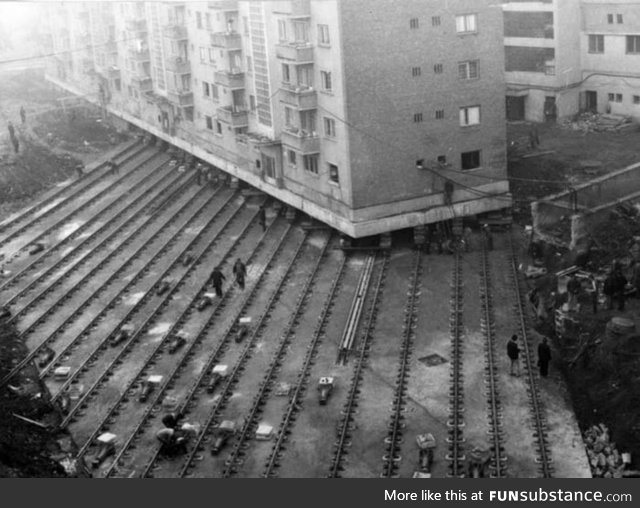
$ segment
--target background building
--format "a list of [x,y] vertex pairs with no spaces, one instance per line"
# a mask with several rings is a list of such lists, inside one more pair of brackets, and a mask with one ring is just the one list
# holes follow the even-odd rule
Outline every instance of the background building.
[[105,107],[108,111],[355,238],[431,223],[456,216],[478,214],[510,206],[506,169],[505,90],[502,53],[503,10],[489,0],[405,0],[286,0],[281,1],[145,2],[51,4],[50,11],[52,52],[56,54],[49,72],[52,81]]

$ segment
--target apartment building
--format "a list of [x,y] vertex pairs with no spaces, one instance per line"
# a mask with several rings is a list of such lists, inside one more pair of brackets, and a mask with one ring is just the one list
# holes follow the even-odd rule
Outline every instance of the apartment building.
[[[475,215],[511,206],[506,170],[505,90],[501,7],[490,0],[403,0],[289,0],[262,2],[225,0],[208,2],[127,2],[51,4],[51,48],[56,54],[48,71],[50,80],[105,107],[110,113],[180,148],[350,236],[361,237],[429,224],[456,216]],[[71,38],[87,29],[93,41],[78,48]],[[86,63],[80,49],[92,50],[92,61]]]
[[507,87],[507,116],[509,120],[548,121],[586,111],[631,115],[640,119],[640,1],[599,0],[508,0],[503,4],[504,18],[505,73]]

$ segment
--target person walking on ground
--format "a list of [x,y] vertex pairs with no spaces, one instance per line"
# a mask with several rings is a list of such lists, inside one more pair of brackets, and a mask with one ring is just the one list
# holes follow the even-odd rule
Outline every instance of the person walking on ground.
[[517,343],[517,335],[513,334],[507,345],[507,354],[510,360],[510,375],[515,376],[520,376],[519,357],[520,349]]
[[84,165],[81,163],[80,163],[76,165],[75,169],[77,173],[78,178],[82,178],[84,175]]
[[246,271],[246,267],[239,257],[235,263],[233,267],[233,274],[235,275],[236,281],[240,288],[244,291],[245,285]]
[[483,227],[483,235],[486,242],[486,246],[488,251],[492,251],[493,249],[493,237],[490,228],[488,224],[484,224]]
[[258,217],[260,226],[261,226],[263,232],[267,231],[266,230],[266,211],[264,206],[261,206],[259,210]]
[[110,174],[113,175],[120,175],[119,169],[119,165],[112,159],[110,159],[108,163],[110,170]]
[[7,126],[10,137],[12,140],[15,139],[15,129],[11,121],[9,121]]
[[567,283],[568,301],[569,311],[577,310],[578,297],[580,292],[581,286],[580,282],[575,275],[572,275]]
[[21,106],[20,111],[21,120],[23,125],[26,124],[26,112],[24,106]]
[[219,267],[215,267],[210,276],[210,281],[214,288],[217,296],[222,297],[223,295],[222,290],[222,286],[223,282],[226,278],[222,272],[221,272]]
[[551,350],[546,337],[543,337],[542,342],[538,346],[538,364],[541,377],[547,377],[548,371],[549,363],[552,357],[551,354]]
[[19,150],[19,141],[17,137],[13,137],[12,140],[13,145],[15,153],[18,154]]

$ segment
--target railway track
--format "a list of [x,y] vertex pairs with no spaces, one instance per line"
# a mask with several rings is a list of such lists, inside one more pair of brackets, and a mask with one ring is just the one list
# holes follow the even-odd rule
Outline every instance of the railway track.
[[504,445],[504,433],[502,423],[502,409],[499,394],[497,360],[495,349],[496,338],[490,273],[488,256],[485,242],[483,242],[481,252],[480,299],[482,307],[481,328],[484,339],[485,361],[484,376],[486,395],[486,400],[488,409],[487,420],[489,428],[487,432],[490,444],[491,458],[490,469],[492,478],[505,478],[507,473],[506,464],[507,460]]
[[407,400],[407,388],[412,348],[415,337],[415,326],[417,317],[416,308],[420,293],[420,284],[422,272],[422,254],[420,250],[416,250],[411,275],[407,302],[404,313],[403,334],[398,372],[396,379],[396,385],[392,405],[392,415],[388,427],[388,434],[385,440],[386,449],[383,458],[383,464],[382,477],[389,478],[397,477],[398,463],[401,459],[400,448],[403,441],[404,417]]
[[[225,292],[224,296],[195,334],[195,338],[184,353],[182,358],[167,376],[161,387],[155,392],[152,399],[135,426],[133,431],[123,444],[104,473],[105,477],[121,476],[122,460],[128,456],[130,449],[135,447],[137,441],[141,439],[142,432],[151,427],[152,420],[161,409],[161,403],[167,391],[176,386],[180,381],[179,376],[188,369],[190,361],[196,360],[196,355],[203,350],[205,346],[212,348],[207,359],[200,368],[195,381],[185,395],[183,402],[179,408],[177,413],[183,413],[192,399],[198,395],[201,390],[201,385],[208,376],[212,365],[230,345],[233,328],[260,287],[266,273],[272,266],[273,261],[284,244],[285,239],[289,233],[291,225],[287,224],[275,243],[275,248],[271,249],[261,271],[258,275],[231,322],[229,330],[222,335],[222,339],[215,344],[208,344],[213,340],[211,330],[222,310],[226,307],[234,292],[231,288]],[[250,265],[257,261],[260,250],[264,248],[267,239],[272,237],[276,231],[276,221],[274,221],[261,238],[246,263]],[[151,455],[148,468],[154,463],[158,456],[159,448],[155,448]]]
[[[196,309],[198,301],[208,284],[206,277],[203,282],[185,307],[164,335],[164,339],[159,341],[136,375],[128,382],[115,402],[79,450],[78,457],[82,457],[93,443],[95,438],[108,427],[111,419],[121,411],[121,405],[135,395],[135,387],[140,385],[151,369],[155,375],[161,373],[155,366],[161,362],[160,357],[169,339],[186,324],[186,322]],[[166,304],[185,282],[191,273],[187,272],[167,296],[163,304],[138,328],[140,334],[148,329],[155,323]],[[231,246],[216,264],[220,266],[232,255],[251,227],[255,223],[258,213],[256,209],[255,214],[238,235]],[[172,380],[182,363],[179,361],[168,378],[159,389],[159,395],[166,389],[168,380]],[[193,353],[189,353],[197,342],[196,338],[181,354],[182,361]],[[210,251],[205,248],[194,262],[193,266],[199,265]],[[121,364],[123,357],[118,357],[111,365],[116,368]],[[201,330],[198,334],[201,341],[204,337]],[[105,378],[111,377],[106,371]]]
[[[93,216],[80,227],[46,250],[9,278],[0,288],[0,292],[5,292],[16,284],[30,272],[34,270],[44,263],[45,259],[57,252],[77,238],[82,238],[82,241],[66,252],[62,253],[61,257],[43,273],[34,278],[25,288],[5,301],[5,305],[11,305],[18,297],[31,289],[48,275],[58,270],[71,258],[78,255],[81,249],[96,249],[96,245],[91,245],[100,234],[110,229],[119,219],[128,215],[128,221],[148,203],[147,198],[153,197],[155,190],[163,185],[167,181],[176,179],[175,174],[168,172],[150,186],[149,183],[158,177],[162,165],[154,169],[142,179],[136,182],[117,198]],[[99,225],[93,232],[85,234],[85,232],[96,225]],[[122,207],[125,198],[129,198],[129,203]],[[118,212],[111,217],[107,216],[114,211]],[[102,244],[97,245],[98,249]],[[99,221],[103,221],[101,226]],[[163,190],[167,190],[166,186]]]
[[[303,238],[297,244],[289,261],[283,270],[283,274],[277,281],[274,288],[270,293],[263,311],[256,321],[252,333],[246,340],[246,345],[241,351],[232,369],[218,394],[217,401],[211,408],[207,408],[207,415],[203,424],[202,428],[184,462],[179,469],[178,476],[183,477],[192,475],[193,470],[201,456],[204,446],[211,438],[211,427],[226,405],[231,394],[231,390],[239,380],[239,376],[245,369],[247,363],[256,347],[257,340],[264,329],[285,286],[291,275],[293,268],[299,259],[309,233],[305,232]],[[153,466],[153,461],[145,467],[142,476],[145,477],[151,474]],[[194,406],[192,396],[199,385],[195,385],[190,394],[191,402],[184,407],[189,410],[189,405]],[[231,330],[229,328],[225,337],[230,336]]]
[[[79,184],[89,182],[88,186],[95,182],[89,180],[98,173],[100,169],[106,168],[106,161],[98,165],[92,172],[75,181],[38,202],[37,204],[22,211],[19,215],[1,222],[0,225],[0,233],[22,221],[42,210],[55,205],[60,204],[63,200],[67,201],[82,193],[87,188]],[[126,161],[128,156],[137,148],[139,151],[145,148],[139,146],[139,142],[135,141],[114,156],[114,160],[119,160],[121,164]],[[72,189],[72,195],[65,197],[63,195]]]
[[525,310],[524,295],[521,288],[521,280],[515,248],[511,234],[509,234],[509,257],[515,301],[515,313],[518,324],[523,345],[522,357],[526,374],[527,390],[535,448],[537,456],[536,461],[539,466],[539,472],[543,478],[552,478],[554,472],[551,453],[547,437],[548,428],[545,408],[541,399],[537,380],[533,349],[528,332],[527,316]]
[[[41,223],[46,218],[52,215],[67,205],[74,204],[86,193],[86,189],[109,178],[109,174],[105,172],[93,180],[87,186],[80,189],[65,199],[47,209],[41,214],[33,218],[25,224],[0,239],[0,249],[8,244],[13,240],[24,234],[27,230],[37,224]],[[59,226],[109,193],[118,185],[126,180],[130,174],[137,170],[134,169],[106,186],[95,195],[89,198],[78,206],[73,206],[62,218],[57,220],[56,226]],[[55,225],[54,227],[49,227],[41,234],[29,240],[28,244],[32,244],[39,241],[45,235],[56,229]],[[126,157],[120,164],[126,163],[142,155],[146,150],[140,152]],[[24,246],[4,255],[7,260],[12,259]],[[149,159],[157,156],[157,153],[152,153],[152,155],[136,166],[141,165]]]
[[294,331],[297,326],[308,301],[312,288],[313,283],[332,239],[328,237],[316,262],[311,273],[307,278],[301,291],[300,296],[282,335],[274,356],[259,388],[258,392],[254,397],[254,402],[246,417],[229,457],[225,462],[225,467],[222,473],[222,477],[227,478],[235,475],[244,455],[247,441],[256,429],[258,418],[261,414],[263,405],[271,392],[276,375],[286,356],[289,345],[294,336]]
[[[73,421],[77,413],[88,405],[91,399],[95,397],[95,393],[112,375],[112,371],[122,363],[127,355],[131,353],[136,344],[149,329],[177,292],[187,278],[218,242],[222,234],[242,208],[237,208],[226,221],[210,241],[206,242],[204,247],[199,254],[195,254],[195,248],[198,242],[205,238],[205,234],[217,224],[216,217],[212,218],[197,236],[196,236],[172,258],[168,265],[157,279],[159,281],[165,278],[175,267],[179,266],[186,252],[193,251],[195,259],[184,272],[174,283],[171,289],[151,309],[147,309],[146,317],[133,334],[126,340],[103,370],[79,398],[75,406],[71,407],[61,422],[60,426],[65,427]],[[66,380],[60,389],[51,399],[55,402],[70,384],[77,384],[80,376],[89,370],[91,364],[96,361],[100,353],[104,350],[109,337],[108,335],[104,340],[78,370]],[[130,323],[139,312],[143,305],[154,299],[155,283],[119,323]],[[166,341],[166,337],[159,342],[153,350],[154,355]]]
[[462,368],[463,342],[464,333],[463,320],[463,294],[462,287],[460,255],[457,251],[454,256],[454,263],[451,286],[451,307],[450,326],[451,348],[451,362],[450,379],[451,383],[449,397],[449,418],[447,422],[448,432],[447,442],[448,446],[448,452],[446,458],[449,462],[449,477],[464,477],[464,462],[466,458],[464,454],[464,446],[465,440],[463,436],[464,420],[464,395],[463,391],[464,383]]
[[318,318],[318,323],[314,332],[311,342],[307,347],[307,351],[303,360],[302,366],[299,371],[293,391],[276,434],[275,441],[270,454],[266,462],[262,476],[266,478],[272,478],[276,476],[276,471],[288,440],[291,428],[295,421],[308,386],[310,373],[320,344],[325,337],[325,332],[334,304],[336,294],[343,278],[346,265],[347,257],[343,256]]
[[[70,325],[82,310],[90,305],[105,291],[117,282],[127,268],[136,260],[141,258],[157,240],[161,238],[164,231],[179,219],[193,204],[187,200],[182,206],[157,228],[155,232],[131,254],[118,267],[114,267],[108,278],[86,297],[74,311],[57,326],[53,330],[49,331],[47,337],[30,351],[27,356],[12,369],[0,382],[0,387],[19,372],[46,348],[52,346],[57,337]],[[132,276],[131,280],[110,299],[100,312],[96,312],[94,317],[83,329],[70,344],[65,347],[41,374],[46,374],[50,368],[72,348],[77,347],[77,343],[88,335],[89,331],[96,327],[105,317],[106,312],[114,307],[135,285],[150,269],[166,251],[170,249],[195,219],[202,214],[214,197],[210,196],[188,216],[171,236],[165,241],[151,258]],[[131,244],[135,238],[167,210],[159,207],[134,231],[113,248],[103,260],[87,274],[82,279],[88,281],[96,273],[115,259],[118,253],[123,252],[125,248]],[[21,333],[21,337],[33,331],[37,322],[33,322],[29,328]],[[46,319],[46,315],[42,315],[39,320],[41,324]],[[177,194],[184,189],[182,185],[176,190]],[[189,177],[184,185],[188,185],[193,177]],[[47,315],[54,311],[50,308]],[[225,204],[231,202],[231,196]],[[63,303],[63,297],[58,303]]]
[[375,259],[370,260],[378,266],[376,275],[372,280],[376,281],[368,290],[367,295],[368,309],[366,313],[366,320],[362,326],[359,334],[361,338],[359,350],[350,384],[347,400],[341,413],[340,420],[337,427],[336,440],[333,447],[334,449],[327,477],[334,478],[340,478],[343,471],[345,458],[351,445],[350,440],[355,427],[355,419],[363,376],[371,346],[381,294],[387,272],[390,255],[377,253]]

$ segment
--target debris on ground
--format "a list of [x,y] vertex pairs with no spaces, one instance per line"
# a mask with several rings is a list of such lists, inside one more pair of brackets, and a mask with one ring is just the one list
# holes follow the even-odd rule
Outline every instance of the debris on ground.
[[585,431],[584,435],[584,439],[593,477],[600,478],[621,478],[625,476],[625,470],[631,462],[630,454],[626,453],[620,453],[617,448],[615,443],[611,442],[610,432],[606,425],[602,423],[592,426]]
[[586,112],[560,122],[562,128],[585,132],[624,131],[631,130],[635,130],[639,128],[638,124],[635,124],[630,116],[617,115],[611,114],[601,114]]

